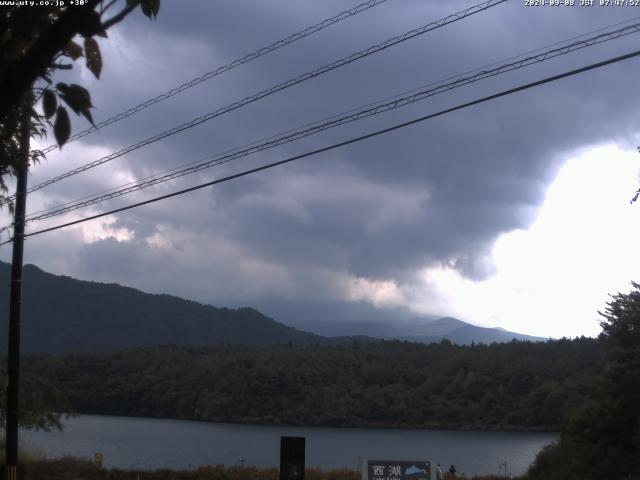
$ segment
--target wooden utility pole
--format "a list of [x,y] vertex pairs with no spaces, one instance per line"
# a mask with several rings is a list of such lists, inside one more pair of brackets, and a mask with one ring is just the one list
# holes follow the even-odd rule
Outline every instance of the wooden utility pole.
[[26,201],[27,177],[29,164],[31,113],[31,94],[29,93],[23,105],[24,110],[20,134],[20,150],[16,170],[17,182],[14,221],[12,265],[11,274],[8,349],[8,365],[7,369],[8,379],[7,389],[6,436],[6,465],[5,480],[17,480],[18,446],[19,400],[20,323],[21,317],[22,277]]

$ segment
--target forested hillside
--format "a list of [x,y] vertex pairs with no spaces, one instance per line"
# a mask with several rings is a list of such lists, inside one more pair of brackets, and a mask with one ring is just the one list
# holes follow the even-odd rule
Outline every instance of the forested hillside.
[[25,370],[43,377],[58,385],[77,412],[248,423],[351,426],[549,430],[558,430],[566,412],[585,399],[593,387],[593,380],[602,352],[598,340],[582,338],[541,343],[513,342],[505,344],[457,346],[445,341],[438,344],[423,345],[406,342],[386,342],[334,347],[240,347],[192,348],[171,346],[149,349],[137,349],[109,354],[69,354],[60,356],[28,355],[23,362]]
[[[219,308],[169,295],[147,293],[125,286],[77,280],[70,277],[50,274],[33,265],[26,265],[24,269],[23,295],[22,350],[27,352],[52,353],[111,351],[137,347],[153,347],[169,343],[190,346],[211,346],[221,343],[256,346],[293,344],[298,345],[333,345],[350,343],[354,337],[361,341],[378,341],[374,337],[431,343],[439,341],[445,337],[456,343],[488,343],[509,341],[514,338],[525,340],[537,340],[541,339],[498,329],[474,326],[453,318],[443,318],[427,324],[415,324],[410,328],[397,321],[389,321],[384,332],[375,326],[375,308],[371,307],[367,314],[372,315],[363,329],[347,329],[328,337],[295,328],[290,325],[304,325],[306,317],[324,318],[327,323],[341,323],[344,319],[338,311],[320,311],[325,317],[319,317],[312,304],[294,316],[288,315],[289,325],[281,323],[253,308]],[[8,319],[10,265],[0,261],[0,313],[4,312],[3,318]],[[8,327],[0,329],[0,352],[6,349]],[[346,303],[340,307],[349,310]]]
[[[251,308],[228,309],[210,306],[168,295],[149,294],[124,286],[76,280],[69,277],[49,274],[31,264],[24,267],[22,337],[22,350],[27,352],[58,353],[76,351],[112,351],[134,347],[155,346],[179,341],[183,345],[212,345],[225,342],[244,345],[281,345],[289,343],[302,344],[330,342],[328,339],[281,324]],[[10,265],[0,261],[0,311],[5,313],[2,318],[8,318]],[[7,325],[0,329],[0,351],[6,350]]]

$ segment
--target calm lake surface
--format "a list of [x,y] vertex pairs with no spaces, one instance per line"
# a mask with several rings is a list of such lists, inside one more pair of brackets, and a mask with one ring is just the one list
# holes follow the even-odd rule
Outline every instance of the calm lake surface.
[[242,458],[246,464],[261,467],[279,467],[279,437],[285,435],[306,437],[306,466],[326,469],[341,468],[357,469],[359,458],[399,460],[426,460],[446,466],[454,464],[459,471],[469,475],[498,473],[499,465],[506,461],[509,474],[522,474],[541,448],[557,438],[557,434],[519,432],[515,433],[454,431],[378,429],[354,429],[236,425],[186,421],[88,415],[82,415],[65,421],[66,429],[62,432],[21,432],[21,446],[51,458],[67,455],[92,458],[97,451],[103,453],[103,465],[108,468],[114,467],[144,469],[170,468],[175,469],[189,469],[208,464],[235,465]]

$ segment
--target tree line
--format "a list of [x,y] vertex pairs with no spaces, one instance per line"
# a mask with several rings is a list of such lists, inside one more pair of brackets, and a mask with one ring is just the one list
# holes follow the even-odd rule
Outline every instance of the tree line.
[[210,348],[177,346],[131,349],[115,353],[47,355],[30,354],[23,359],[24,370],[56,385],[77,412],[84,413],[186,419],[219,422],[335,426],[524,430],[559,431],[566,413],[586,400],[593,389],[602,352],[601,342],[595,339],[582,338],[541,343],[515,342],[504,344],[458,346],[446,341],[428,345],[406,342],[354,343],[348,346],[315,346],[247,347],[224,345]]
[[[634,283],[631,293],[614,295],[603,313],[603,332],[597,339],[583,338],[533,343],[515,341],[505,344],[459,346],[447,341],[428,345],[396,341],[335,346],[301,346],[257,347],[222,345],[215,347],[168,346],[124,350],[119,352],[53,355],[35,354],[24,356],[23,369],[36,380],[34,388],[56,389],[77,412],[248,423],[381,427],[560,430],[559,441],[542,449],[524,478],[532,480],[640,479],[640,328],[640,284]],[[46,412],[49,395],[32,393],[24,398],[24,412]]]

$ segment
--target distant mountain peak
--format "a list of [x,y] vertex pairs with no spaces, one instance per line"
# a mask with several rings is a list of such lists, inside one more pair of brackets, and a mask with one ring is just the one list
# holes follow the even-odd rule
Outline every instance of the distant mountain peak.
[[[542,341],[546,339],[519,334],[499,328],[478,327],[453,317],[412,316],[407,309],[378,309],[368,304],[349,302],[276,302],[267,307],[267,316],[262,307],[241,306],[234,308],[212,306],[166,294],[152,294],[117,284],[77,280],[71,277],[47,273],[35,265],[26,264],[24,270],[22,337],[23,351],[57,353],[75,351],[103,351],[168,344],[202,346],[224,343],[244,345],[327,344],[350,343],[354,341],[372,341],[376,338],[406,340],[425,343],[438,342],[445,338],[459,344],[505,342],[513,339]],[[0,306],[7,320],[10,265],[0,261]],[[0,325],[0,348],[6,346],[7,328]]]
[[[327,302],[323,304],[314,303],[313,313],[309,313],[303,302],[271,301],[265,307],[269,314],[287,324],[326,336],[363,334],[370,337],[406,340],[424,343],[438,342],[445,338],[459,344],[506,342],[516,339],[530,341],[546,341],[546,339],[495,328],[480,327],[451,316],[437,317],[427,316],[416,316],[409,311],[398,309],[393,310],[377,309],[363,303],[345,302]],[[339,317],[339,321],[326,320]]]

